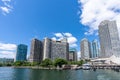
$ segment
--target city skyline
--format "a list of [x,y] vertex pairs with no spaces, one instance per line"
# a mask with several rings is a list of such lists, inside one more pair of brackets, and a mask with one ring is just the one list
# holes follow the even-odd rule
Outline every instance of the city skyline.
[[119,26],[120,21],[119,16],[120,18],[120,7],[116,5],[120,5],[120,1],[116,0],[105,1],[103,0],[98,1],[94,0],[72,0],[68,1],[62,0],[58,1],[54,0],[50,1],[49,0],[39,1],[27,1],[19,0],[21,1],[9,0],[0,0],[0,48],[0,57],[9,57],[14,58],[16,53],[16,48],[18,44],[24,44],[28,45],[28,56],[30,53],[30,43],[32,38],[37,38],[41,41],[44,37],[48,37],[50,38],[59,40],[60,39],[67,36],[70,46],[77,49],[78,54],[80,50],[79,47],[81,39],[85,38],[89,39],[90,42],[96,38],[99,42],[98,35],[98,26],[101,21],[106,20],[116,20],[117,22],[118,28],[120,33],[120,24]]

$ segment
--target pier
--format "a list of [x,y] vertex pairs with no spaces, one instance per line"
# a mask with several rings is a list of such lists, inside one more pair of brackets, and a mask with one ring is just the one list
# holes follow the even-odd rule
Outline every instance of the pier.
[[90,68],[94,70],[97,69],[109,69],[114,70],[118,72],[120,72],[120,65],[113,65],[103,64],[101,65],[93,65],[89,66],[92,67]]

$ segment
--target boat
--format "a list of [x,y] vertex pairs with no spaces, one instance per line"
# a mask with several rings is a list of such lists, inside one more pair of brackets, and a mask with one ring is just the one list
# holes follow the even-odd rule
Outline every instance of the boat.
[[90,64],[83,64],[82,67],[83,70],[90,70],[91,69]]

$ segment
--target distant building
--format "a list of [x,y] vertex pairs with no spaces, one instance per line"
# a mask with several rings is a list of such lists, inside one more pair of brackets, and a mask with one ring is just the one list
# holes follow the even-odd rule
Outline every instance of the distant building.
[[27,45],[21,44],[20,44],[17,46],[17,50],[16,57],[15,61],[25,61],[26,60],[27,52]]
[[43,54],[43,60],[47,58],[51,58],[49,59],[54,60],[57,58],[61,58],[67,60],[68,60],[69,46],[69,45],[66,38],[59,41],[57,41],[47,38],[45,38],[44,41],[43,45],[44,43],[43,52],[44,56]]
[[91,57],[91,45],[89,41],[85,38],[83,39],[82,39],[80,43],[81,47],[81,59],[90,59]]
[[77,53],[76,49],[72,48],[73,49],[69,49],[69,61],[77,61]]
[[42,49],[43,51],[43,46],[41,41],[37,39],[32,39],[31,46],[30,54],[29,61],[32,62],[41,62],[43,58],[43,54]]
[[120,56],[120,42],[119,38],[118,31],[116,23],[116,21],[113,21],[105,20],[101,22],[99,26],[99,36],[100,40],[101,52],[101,57],[109,57],[113,55],[118,56]]
[[10,63],[10,64],[14,62],[14,59],[12,58],[0,58],[0,63],[5,64]]
[[99,52],[98,41],[97,40],[93,40],[92,43],[92,58],[97,58],[99,56]]

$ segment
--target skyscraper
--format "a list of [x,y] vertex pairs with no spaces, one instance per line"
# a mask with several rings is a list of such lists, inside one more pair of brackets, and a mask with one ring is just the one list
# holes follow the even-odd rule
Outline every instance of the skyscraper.
[[45,38],[43,42],[43,46],[44,44],[43,49],[43,60],[47,58],[51,58],[51,44],[52,40],[48,38]]
[[75,48],[71,48],[70,50],[69,48],[69,61],[77,61],[77,52]]
[[30,54],[29,61],[32,62],[41,62],[43,58],[43,54],[42,50],[43,50],[42,42],[40,40],[36,39],[32,39],[31,46]]
[[20,44],[17,46],[17,50],[16,57],[15,61],[25,61],[26,60],[27,52],[27,45],[21,44]]
[[52,60],[56,59],[57,58],[61,58],[67,60],[68,60],[69,46],[68,41],[67,43],[67,39],[63,39],[59,41],[56,41],[51,39],[45,38],[44,41],[44,47],[42,48],[44,48],[43,52],[44,56],[43,54],[43,59],[50,58]]
[[81,59],[89,59],[91,56],[91,48],[90,43],[85,37],[83,40],[82,38],[80,45],[81,43]]
[[92,58],[94,58],[98,57],[99,53],[98,41],[97,40],[93,40],[92,43]]
[[105,20],[101,22],[99,26],[99,36],[100,40],[101,52],[101,57],[109,57],[113,55],[118,56],[120,56],[120,49],[119,45],[120,47],[119,38],[118,31],[116,23],[116,21],[113,21]]

